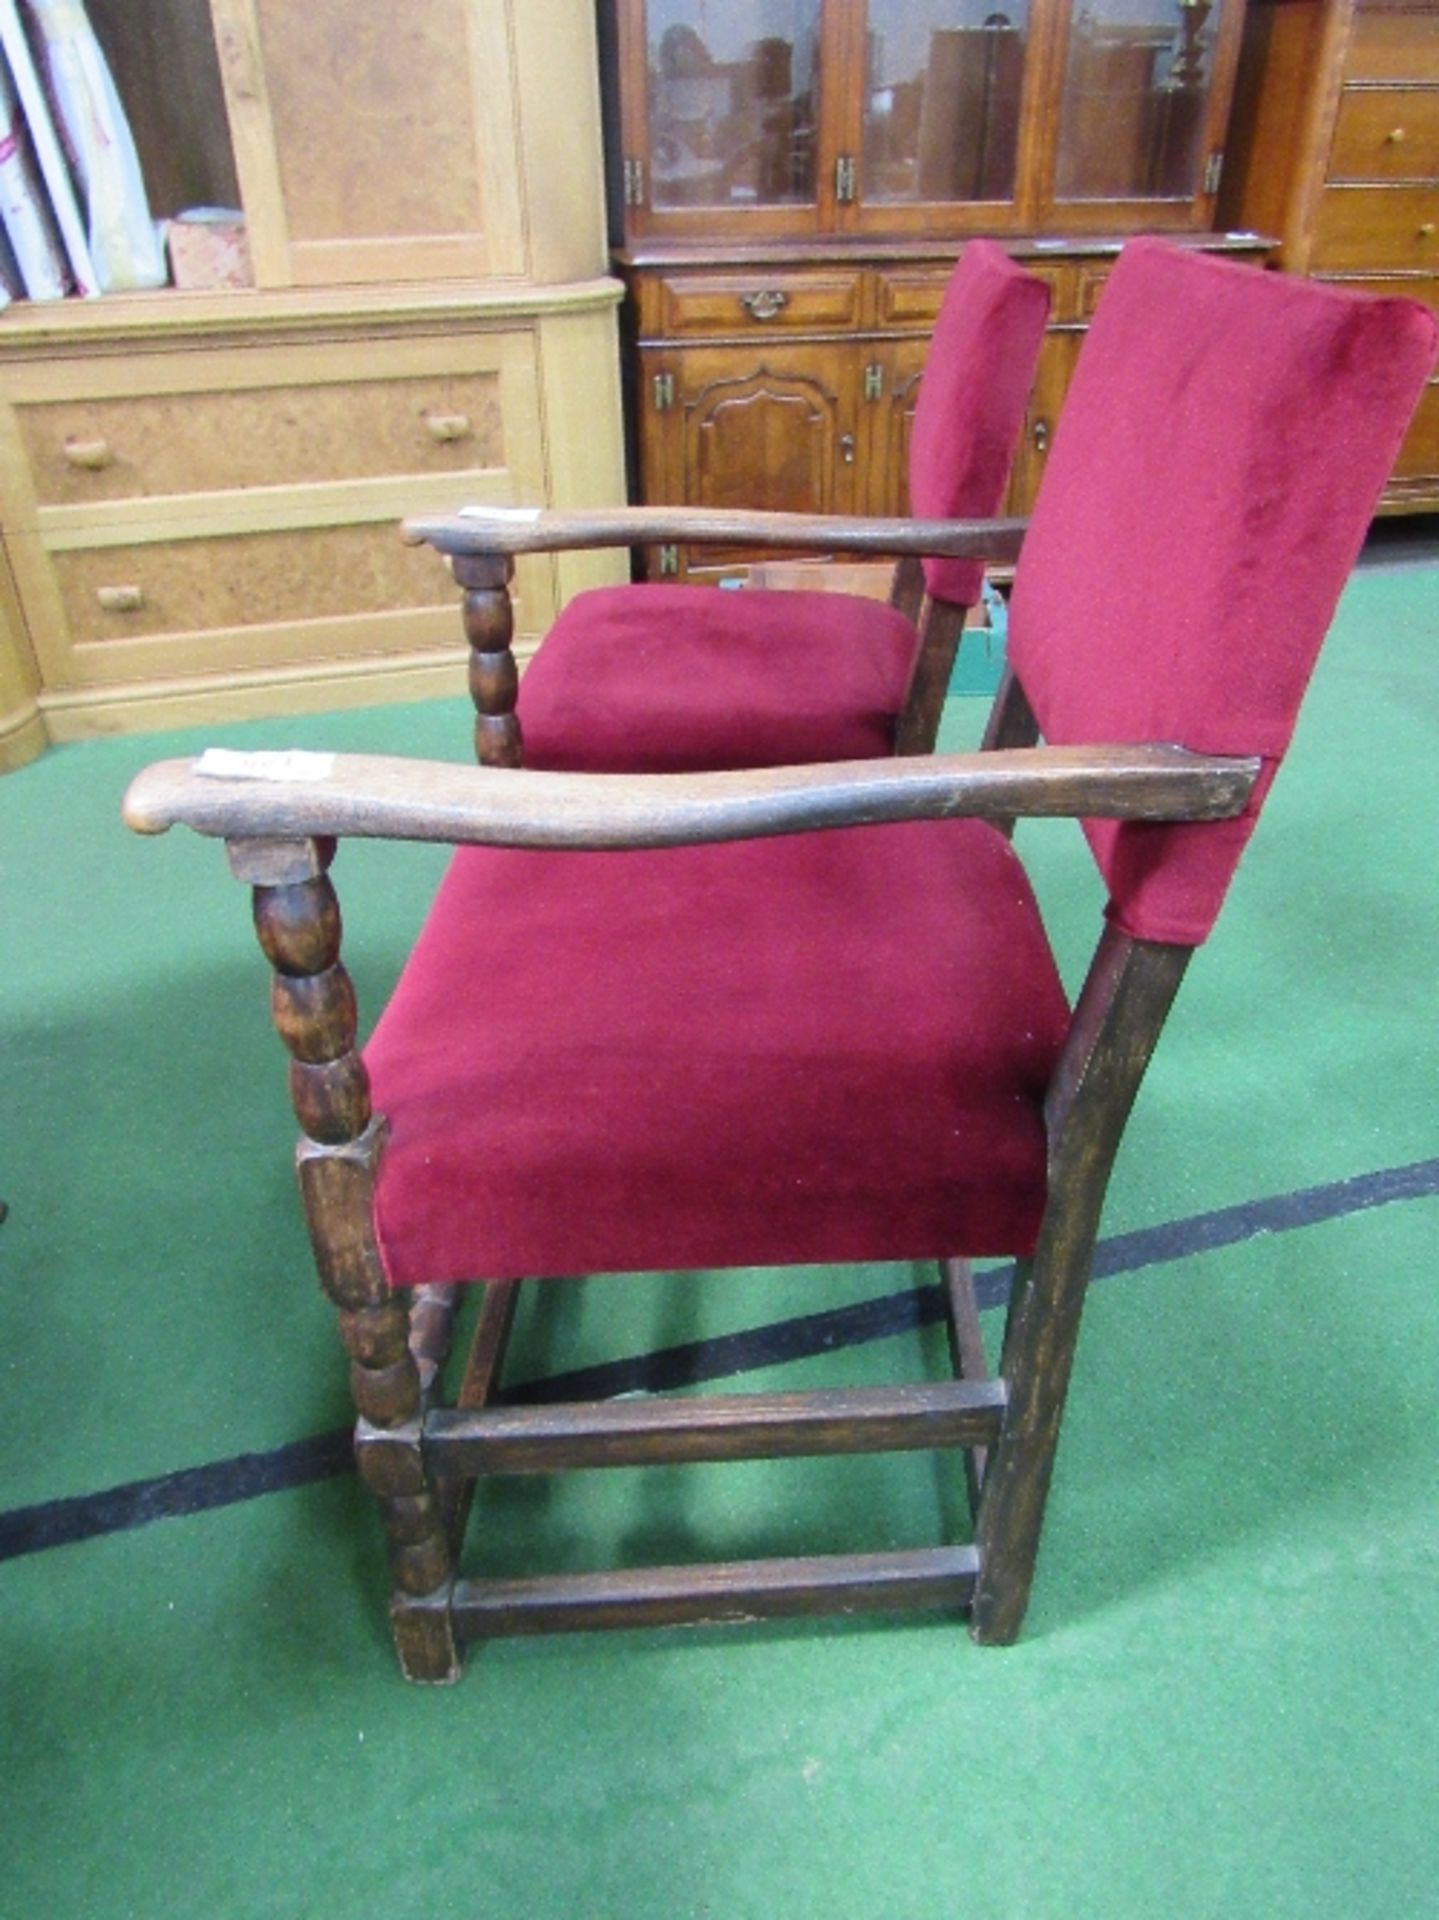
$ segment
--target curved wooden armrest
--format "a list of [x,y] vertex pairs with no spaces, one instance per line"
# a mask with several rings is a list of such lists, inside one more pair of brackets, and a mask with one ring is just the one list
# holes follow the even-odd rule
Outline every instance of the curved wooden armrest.
[[[1212,758],[1161,745],[1133,747],[1035,748],[736,772],[635,776],[506,770],[374,756],[221,755],[221,765],[255,762],[255,771],[213,775],[192,759],[157,762],[138,775],[124,798],[123,817],[139,833],[160,833],[177,824],[231,840],[354,836],[555,849],[642,848],[755,837],[842,826],[938,817],[1089,816],[1136,820],[1211,820],[1241,813],[1260,769],[1258,760]],[[291,777],[299,761],[307,777]]]
[[446,555],[517,554],[573,549],[674,543],[735,545],[893,556],[906,554],[944,556],[1010,563],[1018,556],[1026,524],[1023,520],[928,521],[645,506],[588,511],[475,507],[450,516],[417,516],[404,520],[401,533],[410,544],[429,543]]

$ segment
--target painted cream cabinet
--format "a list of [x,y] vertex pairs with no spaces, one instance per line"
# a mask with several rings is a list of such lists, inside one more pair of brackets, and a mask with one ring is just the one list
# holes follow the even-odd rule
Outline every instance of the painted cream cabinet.
[[[395,524],[404,513],[476,502],[580,506],[624,497],[615,321],[620,286],[606,274],[595,47],[587,0],[310,0],[210,0],[89,0],[131,114],[157,215],[208,202],[243,206],[256,286],[219,292],[164,291],[44,305],[18,302],[0,320],[0,514],[9,573],[0,602],[0,765],[18,762],[49,738],[462,690],[465,670],[453,586],[432,553],[404,546]],[[617,573],[616,555],[580,555],[523,563],[516,581],[521,648],[533,645],[565,597]]]

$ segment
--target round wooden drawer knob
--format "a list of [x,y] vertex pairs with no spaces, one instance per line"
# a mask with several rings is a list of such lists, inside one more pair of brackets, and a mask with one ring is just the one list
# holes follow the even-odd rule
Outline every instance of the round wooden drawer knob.
[[91,471],[98,471],[108,466],[113,460],[113,452],[108,442],[102,438],[88,439],[67,438],[63,444],[64,459],[72,466]]
[[470,437],[473,430],[470,418],[462,413],[447,413],[431,412],[424,416],[426,426],[433,440],[439,444],[450,444]]
[[144,594],[140,585],[128,584],[105,585],[97,589],[97,600],[102,609],[108,613],[127,613],[140,610],[144,604]]

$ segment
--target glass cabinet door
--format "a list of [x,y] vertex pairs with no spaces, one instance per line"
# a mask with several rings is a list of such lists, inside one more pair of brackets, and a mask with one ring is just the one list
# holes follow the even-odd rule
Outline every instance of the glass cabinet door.
[[986,0],[868,0],[863,27],[863,98],[856,187],[859,201],[867,210],[882,210],[890,225],[901,208],[940,203],[986,203],[992,223],[995,203],[1012,202],[1016,191],[1022,85],[1029,34],[1028,0],[1006,0],[1001,8]]
[[1099,216],[1099,204],[1148,207],[1157,224],[1190,224],[1196,202],[1211,198],[1217,186],[1218,148],[1223,144],[1214,116],[1217,79],[1227,76],[1239,8],[1218,0],[1081,0],[1070,15],[1060,91],[1053,197],[1057,206],[1067,203],[1092,225]]
[[627,178],[626,191],[632,205],[644,204],[656,228],[697,232],[732,232],[738,223],[768,232],[814,222],[818,200],[823,0],[645,0],[642,34],[633,34],[627,62],[645,106],[642,119],[625,142],[631,168],[643,167],[643,176]]

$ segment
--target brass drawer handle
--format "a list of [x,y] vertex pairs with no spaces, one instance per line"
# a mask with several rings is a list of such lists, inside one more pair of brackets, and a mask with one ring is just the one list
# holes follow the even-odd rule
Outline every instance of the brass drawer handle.
[[1432,221],[1424,221],[1418,228],[1418,238],[1422,240],[1433,238],[1436,231],[1436,223]]
[[1406,138],[1406,131],[1402,126],[1393,128],[1385,135],[1385,144],[1401,144]]
[[740,305],[757,321],[763,322],[776,318],[789,303],[789,295],[781,290],[763,289],[740,297]]
[[108,613],[127,613],[140,610],[144,604],[144,590],[137,584],[117,584],[98,587],[96,597],[101,608]]
[[111,464],[114,456],[109,443],[103,438],[85,440],[68,437],[63,444],[64,459],[72,466],[91,471],[99,471]]
[[472,422],[465,413],[453,413],[427,412],[424,416],[426,426],[433,440],[439,444],[450,444],[469,438],[473,431]]
[[1034,422],[1032,430],[1032,441],[1036,452],[1042,455],[1046,453],[1049,445],[1050,431],[1049,423],[1045,420],[1041,419]]
[[851,433],[844,433],[839,440],[839,447],[842,459],[845,464],[852,465],[855,461],[855,436]]

